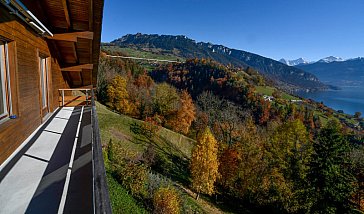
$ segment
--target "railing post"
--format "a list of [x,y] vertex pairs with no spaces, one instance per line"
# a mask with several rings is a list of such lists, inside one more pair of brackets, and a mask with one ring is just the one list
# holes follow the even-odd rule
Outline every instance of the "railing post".
[[62,89],[61,88],[62,92],[62,107],[64,107],[64,90]]
[[86,106],[88,106],[88,89],[84,90],[86,91]]

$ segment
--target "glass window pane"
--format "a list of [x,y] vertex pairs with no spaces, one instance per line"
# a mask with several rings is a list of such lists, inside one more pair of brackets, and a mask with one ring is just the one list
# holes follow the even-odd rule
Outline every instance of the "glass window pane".
[[46,71],[46,59],[44,58],[40,58],[40,72],[41,82],[42,100],[42,106],[43,108],[47,106],[47,87],[46,80],[47,82]]
[[2,114],[6,113],[6,104],[5,79],[6,66],[5,63],[6,62],[5,57],[5,48],[4,44],[0,42],[0,115],[4,115]]

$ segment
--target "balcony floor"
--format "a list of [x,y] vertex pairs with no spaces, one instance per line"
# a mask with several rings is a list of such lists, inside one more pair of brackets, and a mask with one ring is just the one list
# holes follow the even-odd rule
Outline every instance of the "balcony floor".
[[64,107],[58,109],[32,136],[29,140],[0,170],[0,213],[93,213],[93,185],[92,162],[92,142],[91,107]]

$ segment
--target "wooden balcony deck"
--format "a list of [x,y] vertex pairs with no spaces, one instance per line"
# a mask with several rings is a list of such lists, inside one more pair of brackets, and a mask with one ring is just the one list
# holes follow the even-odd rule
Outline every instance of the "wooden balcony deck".
[[96,109],[92,106],[61,107],[40,127],[26,140],[14,155],[7,160],[0,168],[0,213],[112,213],[108,199],[108,193],[105,179],[101,151],[101,145],[96,146],[95,139],[97,139],[98,131],[95,133],[93,129],[94,125],[98,129],[97,120],[93,121],[92,113]]

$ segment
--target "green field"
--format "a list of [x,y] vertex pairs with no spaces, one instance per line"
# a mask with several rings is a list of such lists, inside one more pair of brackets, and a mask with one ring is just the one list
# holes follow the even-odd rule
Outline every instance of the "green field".
[[[273,93],[276,89],[274,87],[266,86],[257,86],[255,87],[257,92],[262,94],[265,95],[272,96]],[[286,100],[297,100],[298,98],[284,92],[282,92],[282,98]]]

